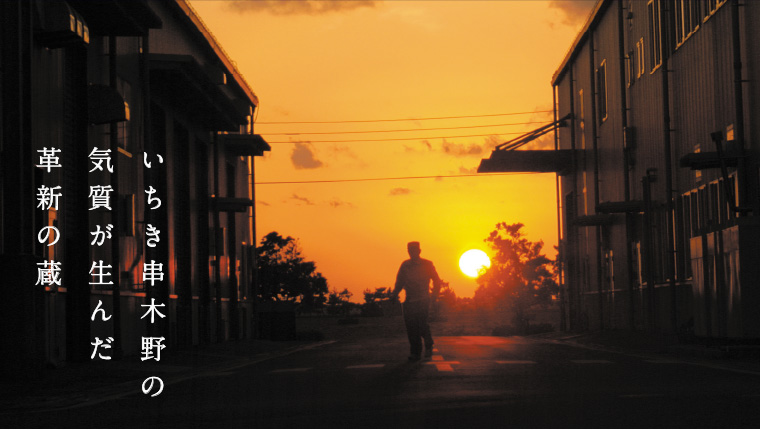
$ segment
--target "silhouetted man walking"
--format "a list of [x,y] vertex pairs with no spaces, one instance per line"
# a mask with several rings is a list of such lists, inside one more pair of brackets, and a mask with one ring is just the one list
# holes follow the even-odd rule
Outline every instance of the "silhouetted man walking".
[[410,344],[410,352],[409,361],[420,361],[422,349],[422,338],[425,343],[425,358],[432,357],[433,340],[428,323],[428,317],[431,300],[431,294],[429,289],[431,279],[433,283],[432,300],[436,299],[441,287],[441,281],[432,262],[428,260],[420,258],[421,251],[419,242],[409,242],[407,247],[410,258],[402,263],[398,272],[394,289],[391,295],[392,300],[397,298],[402,289],[406,289],[406,297],[403,307],[404,318]]

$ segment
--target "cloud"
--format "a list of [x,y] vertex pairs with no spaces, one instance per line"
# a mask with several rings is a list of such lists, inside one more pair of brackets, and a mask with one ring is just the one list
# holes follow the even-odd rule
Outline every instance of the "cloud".
[[488,151],[492,151],[496,148],[495,147],[505,142],[504,139],[499,136],[495,135],[493,135],[486,138],[485,139],[484,148]]
[[289,202],[294,203],[299,206],[320,206],[327,205],[333,208],[353,208],[354,206],[352,203],[336,198],[326,202],[324,201],[317,203],[306,197],[293,193],[289,198],[283,201],[284,204]]
[[338,155],[339,154],[343,154],[349,157],[354,159],[358,159],[359,158],[353,150],[347,146],[334,144],[330,148],[330,149],[333,153],[334,154]]
[[596,3],[596,0],[551,0],[549,3],[549,8],[557,9],[564,13],[564,17],[563,24],[570,26],[574,26],[583,24]]
[[522,149],[539,150],[553,150],[555,145],[554,140],[554,133],[549,133],[536,139],[525,145]]
[[484,147],[480,145],[472,143],[473,144],[458,144],[449,142],[444,139],[442,149],[447,154],[458,156],[478,156],[482,155],[485,151]]
[[351,208],[355,206],[352,203],[343,201],[337,198],[336,198],[327,203],[333,208],[347,207]]
[[338,163],[348,161],[352,167],[365,168],[370,166],[363,158],[352,149],[344,145],[333,145],[328,147],[323,151],[328,151],[326,157],[334,162],[333,166]]
[[316,158],[312,146],[307,143],[296,142],[291,155],[291,161],[296,169],[315,169],[324,166],[324,163]]
[[291,194],[293,195],[289,198],[291,199],[309,206],[315,205],[311,200],[305,197],[300,196],[296,194]]
[[246,13],[247,12],[254,13],[261,12],[270,13],[274,15],[317,15],[338,12],[343,12],[366,7],[374,7],[379,2],[372,0],[238,0],[230,3],[229,7],[234,11]]
[[477,172],[478,166],[474,166],[470,168],[467,168],[463,166],[460,166],[459,169],[459,174],[476,174]]
[[353,150],[347,146],[341,145],[334,145],[328,149],[334,158],[341,156],[343,156],[357,162],[362,162],[361,157]]
[[424,146],[428,151],[432,151],[433,149],[431,143],[427,140],[423,140],[416,144],[404,144],[403,146],[405,150],[405,152],[410,153],[416,153],[422,151],[420,150],[418,145]]
[[391,190],[389,194],[390,195],[392,196],[407,195],[411,193],[411,189],[407,188],[398,187]]

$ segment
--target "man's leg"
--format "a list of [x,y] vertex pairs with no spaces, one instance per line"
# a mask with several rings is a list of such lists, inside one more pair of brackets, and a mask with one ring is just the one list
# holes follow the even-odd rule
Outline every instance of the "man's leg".
[[421,356],[422,348],[422,344],[421,337],[422,337],[420,321],[419,308],[416,303],[404,303],[404,316],[410,347],[410,359],[414,358],[418,358]]
[[429,311],[429,306],[426,302],[420,311],[420,333],[424,341],[426,351],[425,354],[426,357],[431,357],[434,342],[432,336],[430,328],[428,321]]

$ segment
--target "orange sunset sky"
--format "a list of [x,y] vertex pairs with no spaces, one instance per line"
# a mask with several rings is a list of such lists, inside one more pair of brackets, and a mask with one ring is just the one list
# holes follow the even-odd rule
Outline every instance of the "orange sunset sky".
[[[365,288],[392,287],[400,263],[407,258],[406,242],[421,241],[422,257],[433,261],[439,273],[461,298],[472,296],[478,284],[461,273],[457,263],[462,252],[475,247],[491,253],[483,241],[499,222],[521,222],[530,240],[544,240],[546,254],[553,258],[557,241],[555,174],[529,174],[460,176],[474,174],[481,159],[489,156],[493,146],[552,120],[552,97],[550,80],[595,3],[586,1],[241,1],[197,0],[190,2],[261,100],[254,130],[272,144],[272,152],[255,160],[257,228],[258,240],[271,231],[298,238],[306,259],[314,261],[333,291],[348,288],[354,295],[351,301],[362,302]],[[272,122],[376,121],[316,124],[266,124]],[[415,177],[431,178],[338,182],[312,182],[321,181]],[[554,147],[551,134],[529,148]],[[433,120],[426,118],[476,116]],[[490,116],[522,112],[527,114]],[[271,182],[311,182],[280,184]]]

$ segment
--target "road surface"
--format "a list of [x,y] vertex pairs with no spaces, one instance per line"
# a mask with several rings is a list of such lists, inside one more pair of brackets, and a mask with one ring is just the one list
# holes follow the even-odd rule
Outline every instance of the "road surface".
[[218,368],[179,378],[166,377],[167,383],[160,395],[151,399],[137,388],[109,399],[92,399],[83,405],[11,417],[10,427],[152,427],[209,427],[242,428],[283,427],[463,428],[501,427],[513,428],[728,427],[760,427],[760,373],[730,371],[716,364],[695,364],[665,357],[617,353],[537,339],[476,336],[438,337],[433,360],[408,364],[406,356],[408,346],[403,336],[382,339],[372,338],[328,342],[275,359]]

